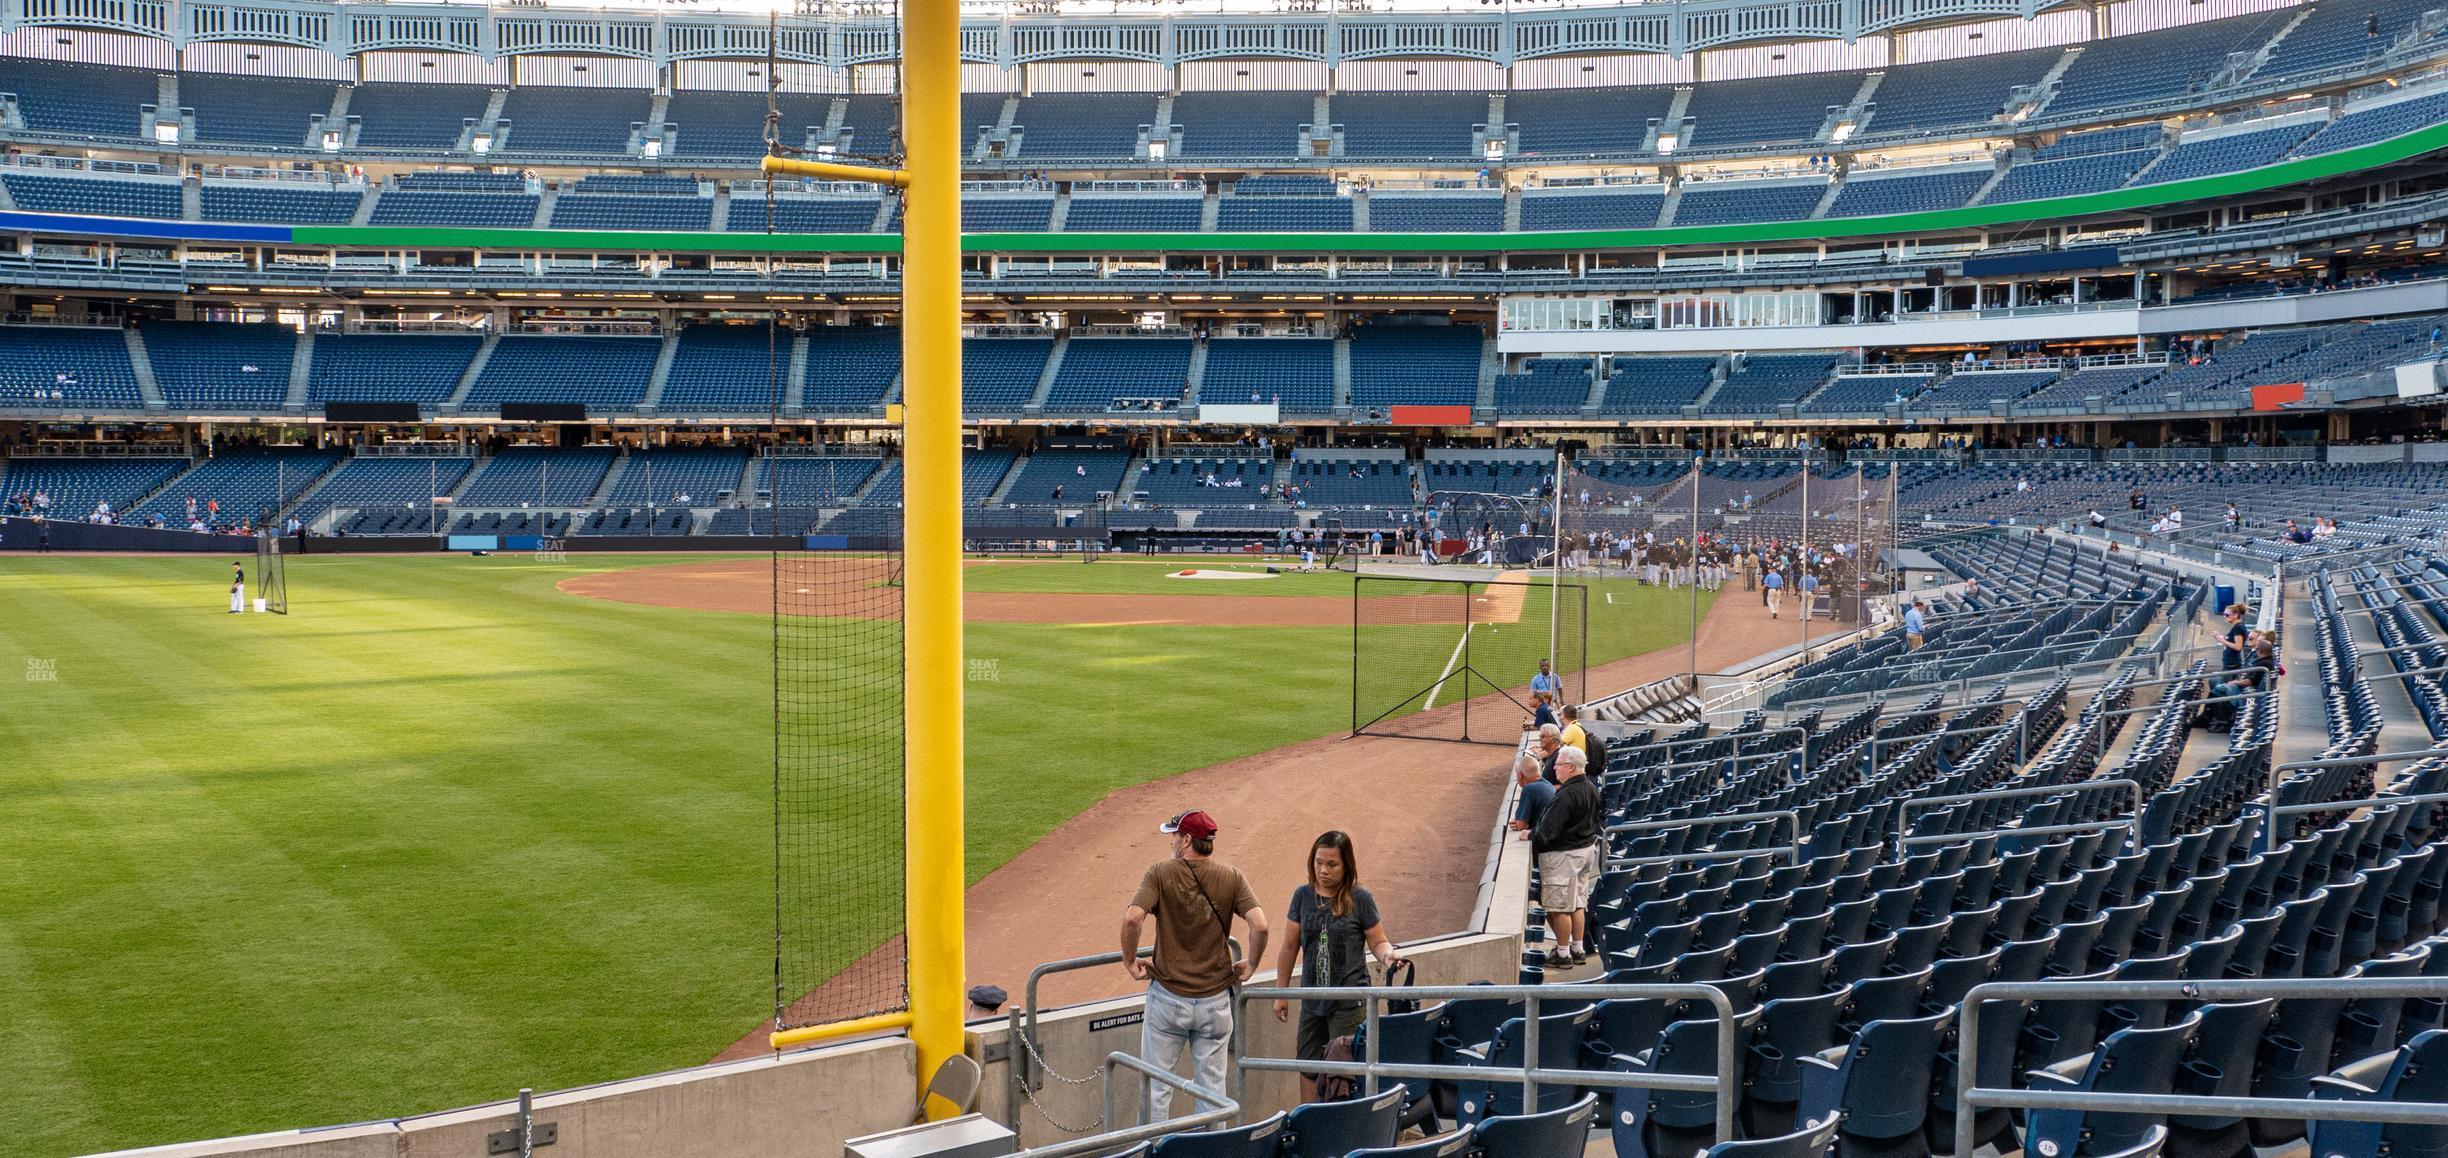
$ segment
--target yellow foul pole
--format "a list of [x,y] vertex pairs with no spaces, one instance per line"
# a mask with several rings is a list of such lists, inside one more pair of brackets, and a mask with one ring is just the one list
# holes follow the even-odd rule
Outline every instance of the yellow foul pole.
[[[906,880],[908,985],[919,1083],[925,1083],[946,1058],[965,1051],[963,629],[962,625],[960,396],[961,392],[959,0],[902,0],[903,137],[907,172],[903,250],[905,720],[931,720],[927,745],[906,755]],[[948,1108],[936,1101],[926,1112],[938,1117]]]
[[[905,943],[909,1012],[773,1033],[774,1048],[908,1026],[921,1090],[946,1058],[965,1052],[965,880],[960,403],[961,379],[959,187],[962,140],[959,111],[958,0],[903,0],[902,40],[904,170],[768,156],[764,172],[888,184],[903,188],[904,477],[903,564],[905,721],[949,721],[951,726],[930,728],[926,750],[905,755]],[[951,1108],[938,1100],[925,1107],[930,1117],[942,1117]]]

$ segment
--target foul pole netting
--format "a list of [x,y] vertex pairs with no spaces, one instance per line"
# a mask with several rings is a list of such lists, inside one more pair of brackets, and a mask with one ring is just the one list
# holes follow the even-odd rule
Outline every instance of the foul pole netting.
[[[864,479],[877,460],[821,454],[768,454],[762,463],[762,486],[772,494],[761,528],[771,537],[773,702],[774,1013],[777,1030],[791,1030],[907,1009],[907,959],[900,940],[905,918],[905,741],[903,601],[900,509],[880,511],[861,521],[826,516],[842,503],[845,474]],[[769,322],[776,397],[789,333]],[[820,533],[853,522],[860,535]]]
[[1529,688],[1542,660],[1551,660],[1567,702],[1582,699],[1587,636],[1588,590],[1575,582],[1556,587],[1548,578],[1517,571],[1499,577],[1405,577],[1363,573],[1355,578],[1352,653],[1353,733],[1512,744],[1531,710]]

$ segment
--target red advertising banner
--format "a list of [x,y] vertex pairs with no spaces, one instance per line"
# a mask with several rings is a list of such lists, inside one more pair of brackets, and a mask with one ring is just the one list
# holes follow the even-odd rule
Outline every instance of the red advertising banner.
[[2257,411],[2276,410],[2290,403],[2300,402],[2305,398],[2306,386],[2301,382],[2255,386],[2251,388],[2252,408]]
[[1471,407],[1467,405],[1396,405],[1389,408],[1389,421],[1395,425],[1438,426],[1468,426],[1471,422]]

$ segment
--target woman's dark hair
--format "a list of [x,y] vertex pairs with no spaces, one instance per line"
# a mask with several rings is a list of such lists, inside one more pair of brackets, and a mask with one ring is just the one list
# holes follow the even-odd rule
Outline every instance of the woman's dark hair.
[[[1311,889],[1326,901],[1330,912],[1337,916],[1347,915],[1352,909],[1352,897],[1359,885],[1359,876],[1353,843],[1347,833],[1340,830],[1329,830],[1313,841],[1305,871]],[[1338,852],[1344,869],[1341,887],[1329,896],[1317,879],[1315,855],[1318,850],[1332,848]]]

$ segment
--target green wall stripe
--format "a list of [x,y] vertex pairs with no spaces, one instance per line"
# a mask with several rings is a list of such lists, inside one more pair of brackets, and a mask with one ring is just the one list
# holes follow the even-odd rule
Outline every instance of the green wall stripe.
[[[1014,254],[1294,252],[1460,254],[1523,253],[1862,238],[2027,223],[2174,205],[2192,201],[2265,191],[2387,165],[2448,148],[2448,124],[2435,124],[2384,141],[2239,172],[2102,192],[2013,203],[1854,218],[1680,227],[1502,233],[983,233],[964,235],[966,252]],[[899,252],[901,239],[896,234],[797,234],[359,226],[300,226],[292,231],[296,244],[388,248],[869,254]]]

